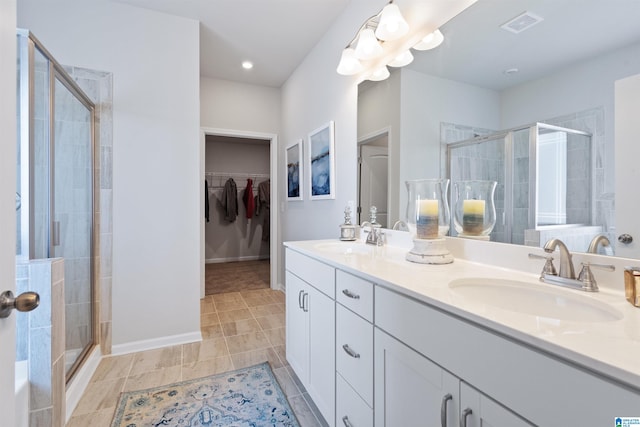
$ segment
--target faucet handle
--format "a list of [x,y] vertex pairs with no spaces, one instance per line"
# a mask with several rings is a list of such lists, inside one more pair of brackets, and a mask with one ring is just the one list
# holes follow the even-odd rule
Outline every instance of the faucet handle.
[[597,283],[595,277],[592,272],[590,267],[592,267],[608,271],[615,271],[615,265],[596,264],[588,262],[581,262],[582,268],[578,276],[578,280],[583,283],[582,287],[584,291],[597,292],[598,288]]
[[546,256],[530,253],[527,255],[532,259],[542,259],[546,260],[541,273],[541,279],[546,275],[550,275],[557,276],[557,272],[553,263],[553,256]]

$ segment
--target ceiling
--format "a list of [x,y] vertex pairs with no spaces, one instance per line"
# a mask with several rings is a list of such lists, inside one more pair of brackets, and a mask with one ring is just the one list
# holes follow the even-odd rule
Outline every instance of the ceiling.
[[[308,53],[328,30],[350,0],[112,0],[118,2],[200,21],[200,72],[202,76],[273,87],[281,87]],[[254,62],[253,70],[244,70],[240,65],[245,59]]]
[[[422,72],[495,90],[500,90],[542,77],[567,66],[640,41],[640,0],[480,0],[441,27],[445,40],[441,46],[431,51],[420,52],[408,67]],[[543,18],[541,22],[518,34],[503,30],[499,26],[526,11]],[[517,67],[518,72],[509,75],[503,71]]]
[[[442,46],[431,51],[415,52],[415,61],[407,67],[426,73],[497,90],[541,77],[550,72],[592,56],[640,40],[640,0],[480,0],[441,27],[446,39]],[[280,88],[308,53],[329,29],[334,21],[352,0],[111,0],[117,2],[189,18],[200,21],[200,72],[202,76]],[[526,11],[544,18],[542,22],[519,34],[514,34],[501,29],[500,25]],[[396,0],[401,9],[417,5],[438,4],[434,0]],[[241,62],[249,59],[255,64],[252,70],[242,70]],[[517,67],[518,73],[506,75],[503,71]],[[429,13],[427,8],[419,14]]]

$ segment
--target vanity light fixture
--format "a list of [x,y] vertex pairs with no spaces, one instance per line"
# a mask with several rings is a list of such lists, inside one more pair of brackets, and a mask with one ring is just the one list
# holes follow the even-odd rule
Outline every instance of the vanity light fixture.
[[375,36],[379,39],[385,41],[397,40],[409,32],[409,27],[406,21],[403,17],[397,5],[390,3],[384,7],[380,14],[379,24],[378,25],[375,32]]
[[402,67],[412,62],[414,58],[409,48],[420,50],[433,49],[442,43],[444,36],[438,29],[416,42],[416,31],[410,31],[409,25],[402,15],[397,5],[391,0],[379,13],[367,19],[343,51],[336,71],[342,75],[354,75],[362,73],[367,80],[378,81],[388,78],[390,74],[387,66],[396,67]]
[[387,67],[388,66],[383,65],[374,69],[368,77],[368,80],[373,81],[381,81],[387,79],[390,75],[390,73]]
[[444,36],[440,30],[438,29],[424,37],[420,42],[416,44],[413,48],[421,51],[433,49],[439,46],[444,40]]
[[375,35],[372,28],[364,28],[359,35],[357,44],[355,50],[355,55],[358,59],[365,60],[373,59],[380,56],[384,52],[382,47]]
[[414,57],[410,50],[406,50],[395,57],[395,59],[388,64],[389,66],[396,67],[402,67],[409,64],[413,61]]

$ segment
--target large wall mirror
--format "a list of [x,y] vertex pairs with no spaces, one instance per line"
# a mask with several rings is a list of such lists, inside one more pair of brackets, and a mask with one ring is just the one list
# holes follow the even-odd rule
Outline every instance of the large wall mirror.
[[[616,184],[615,160],[627,147],[616,142],[615,127],[616,81],[640,74],[640,0],[480,0],[440,28],[446,41],[433,51],[414,52],[415,60],[409,66],[392,71],[391,77],[381,82],[364,82],[359,85],[358,138],[361,152],[366,152],[372,142],[385,141],[387,184],[387,223],[389,227],[405,216],[406,197],[405,180],[426,178],[485,179],[497,181],[496,202],[498,223],[491,235],[491,241],[542,246],[550,236],[564,239],[572,251],[585,252],[594,236],[604,234],[612,243],[611,247],[598,247],[599,254],[614,255],[619,248],[614,243],[619,234],[627,232],[616,214],[616,188],[620,194],[620,183]],[[517,29],[503,27],[517,17]]]

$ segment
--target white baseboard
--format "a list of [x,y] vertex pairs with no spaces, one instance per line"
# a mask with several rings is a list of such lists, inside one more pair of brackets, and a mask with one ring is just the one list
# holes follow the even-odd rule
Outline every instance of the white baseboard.
[[215,258],[205,259],[205,263],[209,264],[210,263],[224,263],[228,262],[249,261],[262,260],[266,259],[270,259],[270,255],[254,255],[252,256],[226,257],[224,258]]
[[78,371],[74,374],[73,378],[66,387],[66,394],[65,398],[66,402],[66,413],[65,424],[68,422],[88,385],[102,358],[100,347],[96,346],[86,359]]
[[191,333],[170,336],[152,339],[137,341],[128,343],[112,345],[112,355],[120,355],[166,347],[176,345],[180,345],[189,343],[202,341],[202,336],[200,331]]

